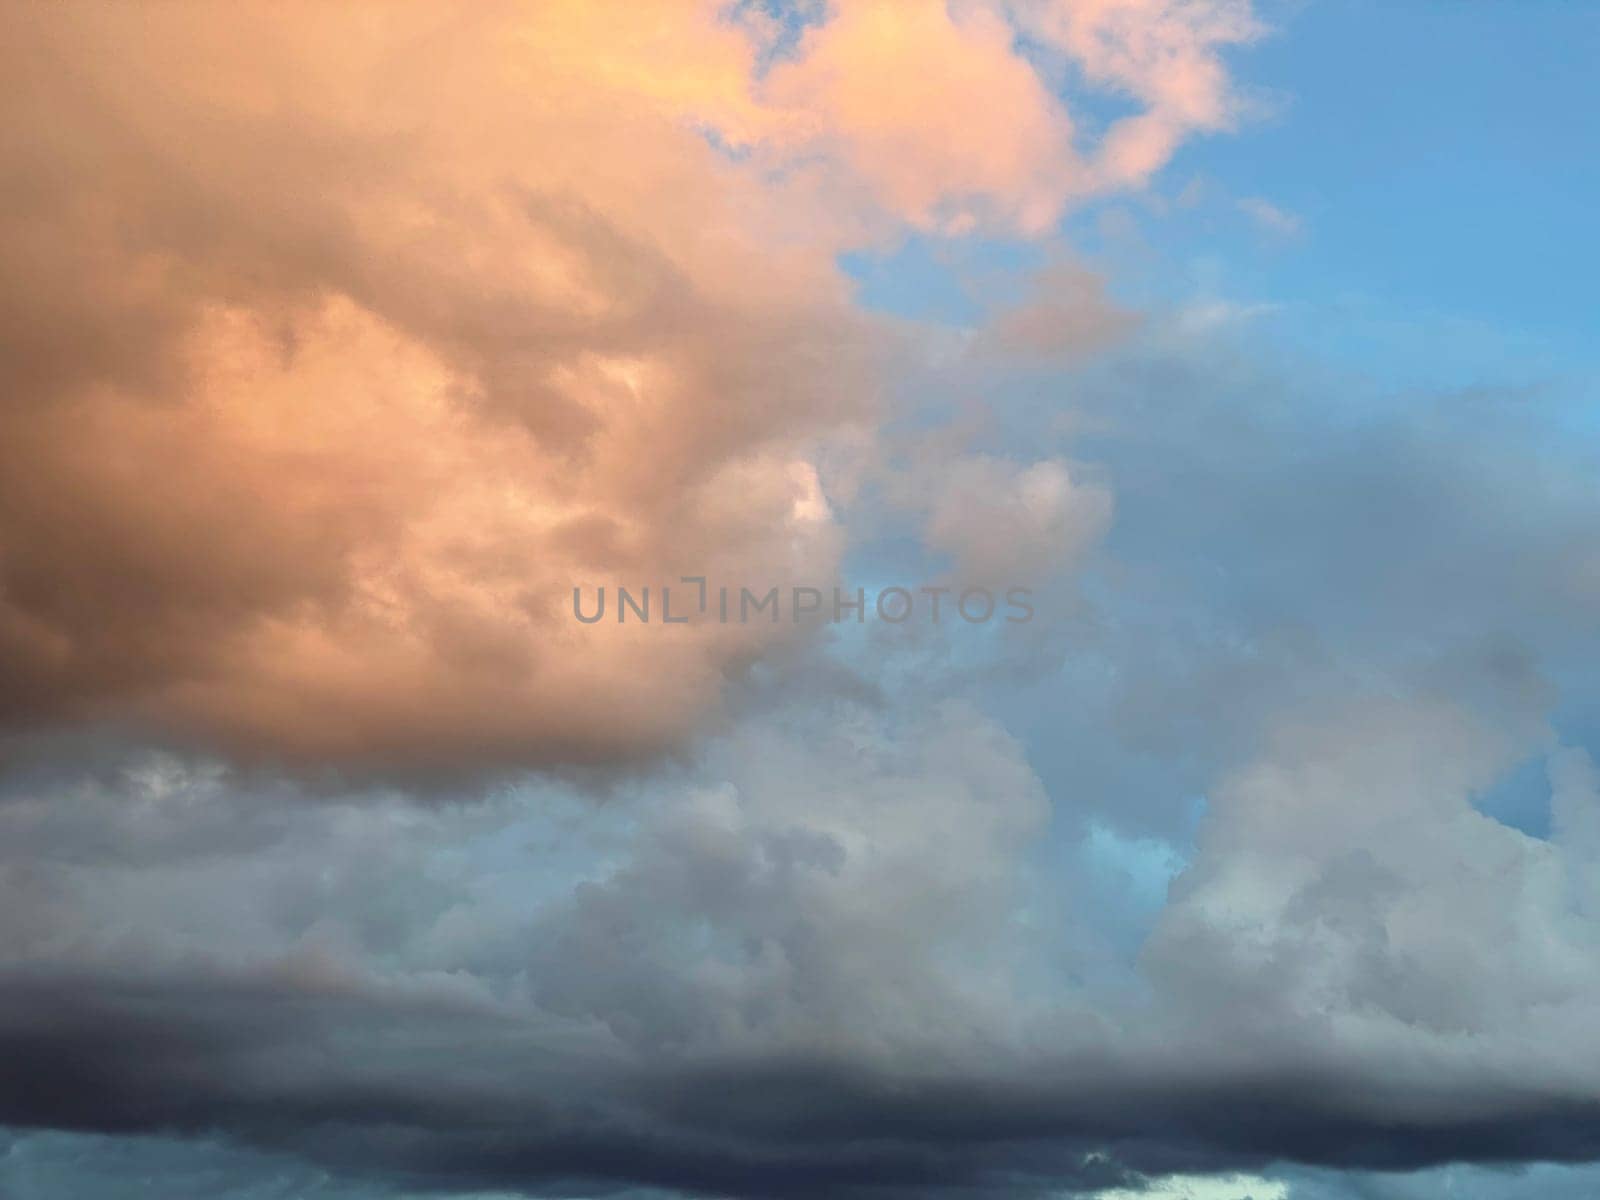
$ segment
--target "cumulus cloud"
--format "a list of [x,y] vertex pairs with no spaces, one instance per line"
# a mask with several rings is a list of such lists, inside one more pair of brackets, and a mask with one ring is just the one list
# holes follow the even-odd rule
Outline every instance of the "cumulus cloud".
[[[830,6],[822,18],[807,25],[792,52],[779,56],[759,91],[766,119],[738,130],[749,143],[783,156],[822,156],[820,176],[847,208],[860,198],[923,231],[962,234],[977,230],[1041,233],[1074,201],[1147,182],[1189,135],[1229,128],[1242,112],[1220,52],[1262,34],[1248,0],[1203,5],[1184,0],[1025,0],[964,0],[863,0]],[[1059,85],[1068,72],[1092,87],[1130,100],[1138,110],[1102,130],[1082,129]]]
[[1198,1019],[1250,1028],[1252,1039],[1303,1038],[1379,1077],[1381,1061],[1402,1046],[1430,1067],[1409,1081],[1419,1103],[1470,1112],[1483,1098],[1464,1088],[1445,1101],[1452,1080],[1477,1075],[1484,1083],[1513,1068],[1528,1102],[1592,1095],[1596,1082],[1559,1053],[1566,1035],[1593,1022],[1595,942],[1586,879],[1594,865],[1586,834],[1596,817],[1591,765],[1582,751],[1565,751],[1550,761],[1561,823],[1549,841],[1533,838],[1478,811],[1472,801],[1543,739],[1536,723],[1519,731],[1513,718],[1486,725],[1445,704],[1377,703],[1287,730],[1263,761],[1246,767],[1214,790],[1195,862],[1178,883],[1149,949],[1151,966],[1187,997]]
[[[835,1182],[843,1195],[876,1173],[914,1179],[923,1154],[888,1134],[825,1134],[817,1152],[792,1139],[813,1110],[806,1094],[846,1096],[909,1072],[930,1086],[999,1050],[1028,1006],[1018,1004],[1030,923],[1016,920],[1026,881],[1011,869],[1049,812],[1012,739],[962,705],[902,724],[853,706],[787,724],[751,723],[677,780],[618,795],[599,815],[578,795],[510,790],[475,802],[424,807],[382,792],[307,803],[282,784],[145,750],[107,753],[64,775],[53,752],[17,768],[0,809],[7,932],[0,1023],[14,1086],[0,1090],[0,1121],[108,1130],[209,1129],[356,1173],[414,1176],[420,1186],[592,1187],[631,1180],[752,1194]],[[729,1124],[731,1096],[766,1097]],[[386,1129],[410,1130],[398,1157]]]
[[[383,978],[413,977],[465,996],[527,1001],[606,1031],[638,1054],[738,1046],[939,1044],[942,1036],[1013,1011],[1004,982],[1020,964],[1018,945],[996,935],[1022,897],[1012,862],[1042,827],[1049,809],[1015,742],[976,711],[955,702],[923,718],[892,719],[852,704],[786,720],[753,719],[709,747],[693,770],[631,786],[595,812],[592,798],[549,784],[519,786],[427,807],[388,791],[338,795],[316,805],[282,782],[161,751],[77,748],[93,765],[64,772],[53,746],[14,763],[2,804],[8,963],[127,969],[143,974],[205,963],[219,972],[268,970],[359,991]],[[970,981],[956,964],[992,966]]]
[[757,648],[749,636],[701,627],[674,638],[576,626],[567,610],[571,589],[719,571],[749,579],[829,576],[832,522],[810,491],[809,443],[866,414],[877,339],[826,262],[828,238],[799,237],[808,213],[719,155],[684,117],[744,86],[749,47],[705,10],[677,9],[657,42],[607,44],[583,6],[499,7],[451,20],[425,8],[123,12],[69,4],[11,11],[5,53],[20,102],[8,108],[11,191],[1,250],[12,289],[1,495],[0,627],[12,720],[128,714],[291,756],[364,761],[584,760],[665,746],[716,700],[723,672]]
[[984,223],[1036,232],[1052,223],[1070,193],[1084,186],[1067,112],[1026,60],[1013,53],[1014,29],[998,13],[978,6],[953,7],[934,0],[869,0],[840,7],[834,17],[808,33],[798,56],[773,70],[767,88],[777,102],[806,114],[814,124],[813,137],[830,146],[883,205],[917,227],[959,233]]
[[1111,517],[1112,497],[1105,487],[1075,480],[1068,464],[1056,459],[1021,464],[982,454],[969,454],[923,468],[921,483],[927,506],[925,538],[929,548],[952,556],[954,575],[963,581],[986,582],[989,586],[1026,585],[1048,577],[1082,553],[1103,532]]
[[1139,327],[1141,315],[1121,307],[1107,297],[1103,278],[1072,264],[1058,264],[1040,272],[1033,280],[1023,302],[1000,309],[975,339],[974,352],[1002,361],[1067,360],[1116,345]]
[[[1251,33],[1242,9],[1203,15],[1176,4],[1033,7],[860,3],[819,11],[791,45],[763,9],[684,0],[641,22],[628,7],[550,1],[449,14],[410,3],[367,12],[308,6],[131,11],[74,3],[6,13],[5,221],[0,233],[7,406],[0,431],[0,646],[11,682],[3,707],[11,723],[125,716],[289,758],[363,762],[559,762],[644,753],[679,742],[763,641],[702,625],[667,638],[575,626],[562,615],[571,586],[719,573],[755,580],[827,579],[837,554],[831,510],[808,483],[828,441],[867,429],[892,338],[853,307],[834,255],[895,228],[1044,230],[1070,200],[1106,184],[1085,162],[1066,104],[1017,48],[1017,28],[1037,26],[1101,84],[1133,94],[1162,130],[1115,183],[1145,176],[1184,131],[1217,125],[1227,104],[1217,48]],[[1153,137],[1115,128],[1114,146]]]

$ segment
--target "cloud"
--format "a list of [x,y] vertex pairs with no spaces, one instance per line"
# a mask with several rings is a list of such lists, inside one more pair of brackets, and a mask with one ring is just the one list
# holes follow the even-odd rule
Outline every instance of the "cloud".
[[[1247,0],[1202,6],[1175,0],[1114,0],[1108,3],[946,3],[942,0],[864,0],[833,7],[826,19],[807,28],[795,53],[772,69],[763,94],[779,114],[772,127],[781,145],[790,140],[835,158],[885,209],[919,229],[960,235],[979,228],[1037,233],[1048,228],[1074,200],[1145,183],[1192,133],[1228,128],[1240,111],[1218,52],[1225,46],[1251,41],[1262,32]],[[1072,117],[1073,96],[1063,98],[1054,84],[1069,66],[1081,82],[1131,99],[1141,111],[1116,121],[1098,138],[1079,129]],[[1020,37],[1031,41],[1034,55],[1019,52]]]
[[1106,131],[1094,164],[1094,177],[1099,187],[1123,187],[1147,180],[1189,135],[1231,128],[1243,109],[1231,86],[1219,52],[1227,46],[1250,42],[1265,32],[1247,0],[1195,3],[1188,0],[1016,0],[1010,5],[1022,27],[1064,55],[1093,83],[1129,96],[1144,104],[1143,111],[1115,120]]
[[1031,359],[1069,359],[1117,345],[1141,325],[1141,315],[1118,306],[1106,296],[1104,279],[1086,270],[1063,263],[1040,272],[1031,282],[1030,290],[1023,302],[998,310],[979,334],[974,349],[978,354],[992,354],[1002,362]]
[[1260,197],[1246,197],[1237,202],[1238,209],[1247,215],[1265,232],[1274,236],[1286,238],[1298,235],[1303,230],[1303,222],[1300,217],[1283,209]]
[[[614,798],[611,817],[584,812],[589,800],[542,790],[425,808],[384,792],[307,802],[294,792],[223,767],[134,750],[64,774],[54,754],[15,774],[0,809],[7,930],[0,1032],[16,1086],[0,1089],[0,1121],[108,1131],[219,1131],[266,1151],[285,1151],[351,1176],[410,1180],[414,1186],[584,1192],[624,1181],[751,1194],[924,1178],[927,1153],[888,1134],[792,1140],[815,1095],[863,1105],[884,1079],[909,1069],[929,1082],[994,1051],[969,1033],[1018,1015],[1012,990],[1027,927],[1010,924],[1021,880],[1009,869],[1048,811],[1012,740],[969,710],[955,705],[903,726],[857,708],[802,717],[799,729],[758,721],[715,748],[681,781]],[[750,1103],[732,1124],[724,1106],[737,1095]]]
[[1023,586],[1052,576],[1093,544],[1111,520],[1112,500],[1107,488],[1075,480],[1067,464],[1054,458],[1024,465],[982,454],[970,454],[923,466],[927,511],[924,539],[931,551],[950,554],[955,578],[996,588]]
[[1289,1187],[1281,1182],[1258,1177],[1234,1175],[1225,1177],[1175,1176],[1160,1180],[1138,1189],[1114,1189],[1098,1193],[1095,1200],[1289,1200],[1291,1193]]
[[[1143,178],[1184,132],[1221,122],[1226,85],[1214,51],[1253,28],[1233,5],[1204,18],[1173,5],[1097,5],[1092,15],[1045,7],[861,3],[817,13],[795,39],[754,10],[684,0],[641,24],[613,7],[552,1],[451,14],[400,4],[377,13],[274,6],[135,14],[80,4],[8,12],[3,67],[15,86],[0,143],[9,184],[0,243],[8,404],[0,437],[0,642],[11,683],[0,716],[13,725],[114,718],[209,738],[243,753],[368,766],[594,762],[679,746],[772,636],[699,625],[670,637],[572,623],[564,612],[573,585],[664,582],[684,573],[827,582],[839,539],[815,470],[834,439],[860,442],[899,342],[855,307],[833,260],[840,250],[909,228],[1044,231],[1070,200],[1107,184],[1084,165],[1066,103],[1018,48],[1018,20],[1087,65],[1090,81],[1134,94],[1162,132],[1117,186]],[[1059,307],[1012,317],[1001,337],[1053,346],[1100,335],[1055,320]]]
[[971,4],[957,9],[936,0],[871,0],[839,7],[828,21],[808,31],[794,60],[777,65],[766,83],[769,96],[815,122],[814,139],[831,148],[886,208],[919,228],[962,233],[982,223],[1038,232],[1052,223],[1071,191],[1082,186],[1067,112],[1026,60],[1013,53],[1014,29],[997,13]]
[[[678,770],[594,799],[544,783],[423,806],[383,790],[310,799],[270,776],[144,750],[81,749],[77,768],[54,749],[15,769],[0,807],[0,880],[6,917],[0,1036],[17,1085],[0,1092],[0,1121],[108,1132],[190,1132],[293,1156],[350,1179],[557,1196],[643,1183],[693,1194],[1010,1195],[1029,1187],[1140,1195],[1141,1180],[1258,1169],[1271,1158],[1394,1168],[1457,1159],[1590,1155],[1595,1078],[1559,1047],[1593,1021],[1592,932],[1570,905],[1593,862],[1580,840],[1540,843],[1475,812],[1471,796],[1544,735],[1535,708],[1489,727],[1447,700],[1370,702],[1285,723],[1274,743],[1214,787],[1197,848],[1141,957],[1136,982],[1100,972],[1052,866],[1035,853],[1055,814],[1017,742],[965,704],[888,709],[811,701],[748,719]],[[1573,829],[1595,801],[1586,758],[1564,751],[1551,764]]]
[[72,6],[10,13],[6,71],[19,85],[5,148],[16,180],[0,244],[7,277],[31,281],[32,300],[6,310],[10,404],[2,437],[0,627],[11,721],[123,714],[208,735],[249,751],[352,762],[570,762],[650,751],[676,742],[717,700],[724,672],[760,649],[760,635],[699,627],[676,638],[576,626],[567,611],[573,586],[655,583],[685,573],[826,580],[833,568],[832,521],[805,486],[814,443],[866,416],[883,337],[855,311],[815,240],[773,245],[813,212],[722,157],[682,118],[749,73],[749,47],[708,12],[686,7],[662,27],[677,43],[605,44],[580,5],[524,14],[500,7],[454,21],[412,6],[371,14],[260,10],[142,14]]
[[[1596,1081],[1562,1061],[1554,1032],[1592,1022],[1594,936],[1585,881],[1593,854],[1582,833],[1594,821],[1595,793],[1583,777],[1592,769],[1585,755],[1568,751],[1551,762],[1564,822],[1551,841],[1536,840],[1477,811],[1471,800],[1544,738],[1539,726],[1506,713],[1488,727],[1445,705],[1367,703],[1359,714],[1327,716],[1286,733],[1264,761],[1246,768],[1213,790],[1196,860],[1177,884],[1148,951],[1152,969],[1188,998],[1191,1015],[1206,1023],[1248,1023],[1254,1040],[1315,1039],[1302,1053],[1339,1056],[1374,1080],[1388,1077],[1397,1087],[1387,1101],[1399,1118],[1413,1105],[1472,1114],[1497,1091],[1491,1080],[1514,1065],[1527,1102],[1593,1095]],[[1410,1072],[1382,1065],[1402,1046],[1428,1067]]]

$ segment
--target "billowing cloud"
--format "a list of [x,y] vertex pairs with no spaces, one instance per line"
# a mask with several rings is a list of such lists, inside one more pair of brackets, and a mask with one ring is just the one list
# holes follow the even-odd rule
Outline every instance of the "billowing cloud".
[[[106,1131],[217,1134],[360,1178],[541,1195],[646,1183],[704,1195],[1015,1194],[1020,1185],[1137,1196],[1150,1177],[1258,1166],[1276,1157],[1384,1168],[1478,1158],[1592,1155],[1593,1070],[1562,1049],[1595,1019],[1592,932],[1573,903],[1593,862],[1576,842],[1539,843],[1474,811],[1470,796],[1541,733],[1494,736],[1449,702],[1394,702],[1300,725],[1216,787],[1198,846],[1132,982],[1101,971],[1050,868],[1034,856],[1052,811],[1017,742],[964,704],[914,716],[837,703],[749,720],[674,776],[617,792],[598,813],[588,797],[542,786],[427,808],[382,792],[308,801],[278,782],[146,750],[102,754],[67,772],[53,752],[17,766],[0,809],[6,952],[0,971],[0,1039],[11,1067],[0,1122]],[[1569,826],[1596,804],[1588,760],[1568,750],[1551,760]]]
[[573,585],[660,584],[683,574],[827,582],[838,541],[814,465],[828,439],[869,426],[891,336],[853,307],[835,254],[898,227],[1045,229],[1071,198],[1099,188],[1064,103],[1016,46],[1023,15],[1087,66],[1090,80],[1137,96],[1168,132],[1216,124],[1224,85],[1214,51],[1250,31],[1241,13],[1203,19],[1181,6],[1107,6],[1086,25],[1071,13],[938,3],[845,5],[819,13],[790,45],[764,10],[684,0],[641,22],[631,7],[549,1],[445,14],[427,5],[123,9],[73,3],[8,11],[2,65],[12,85],[0,146],[7,181],[0,241],[7,404],[0,429],[0,641],[10,722],[129,716],[257,752],[352,762],[556,762],[641,753],[677,743],[767,639],[701,624],[663,637],[573,623],[565,609]]
[[[1180,0],[1030,0],[1021,3],[931,0],[864,0],[832,6],[826,19],[806,30],[796,53],[773,68],[762,94],[782,116],[774,128],[810,151],[828,154],[884,208],[918,228],[957,234],[980,228],[1037,232],[1049,227],[1071,201],[1146,182],[1191,134],[1228,128],[1240,111],[1219,51],[1262,34],[1247,0],[1203,4]],[[1101,130],[1082,130],[1052,84],[1066,73],[1132,102],[1138,110]],[[1033,53],[1018,50],[1026,37]]]
[[1070,562],[1102,533],[1111,518],[1112,500],[1107,488],[1075,480],[1069,465],[1055,458],[1024,464],[980,454],[968,454],[920,466],[914,480],[920,484],[928,507],[924,538],[931,550],[950,555],[955,578],[1000,589],[1044,580]]
[[1029,63],[1014,52],[1015,30],[997,12],[974,5],[953,8],[938,0],[870,0],[840,7],[836,16],[808,32],[797,57],[774,68],[766,89],[780,104],[810,119],[812,140],[836,154],[882,205],[917,227],[960,233],[982,223],[1038,231],[1053,222],[1068,195],[1084,185],[1067,112]]
[[[1477,810],[1472,801],[1540,741],[1537,725],[1521,730],[1507,718],[1487,727],[1448,705],[1368,702],[1356,713],[1326,716],[1285,732],[1264,760],[1246,767],[1215,790],[1195,863],[1178,883],[1148,950],[1151,968],[1189,1005],[1189,1016],[1211,1027],[1225,1027],[1265,1050],[1290,1038],[1307,1058],[1340,1062],[1369,1081],[1362,1108],[1376,1100],[1400,1119],[1418,1110],[1467,1120],[1510,1107],[1585,1102],[1596,1093],[1597,1080],[1560,1049],[1596,1019],[1591,831],[1599,811],[1592,766],[1582,751],[1564,750],[1549,762],[1561,822],[1549,840],[1533,838]],[[1390,1065],[1398,1054],[1416,1065],[1402,1071]]]
[[[1,234],[8,288],[8,403],[0,446],[0,634],[11,719],[130,714],[291,756],[369,760],[587,759],[670,744],[716,699],[723,673],[759,646],[748,633],[699,627],[674,638],[572,621],[570,590],[718,572],[742,579],[829,577],[834,546],[806,446],[867,412],[875,337],[826,261],[831,242],[802,234],[806,212],[730,163],[683,119],[706,98],[669,71],[743,81],[751,52],[707,13],[674,10],[682,46],[596,46],[583,7],[491,8],[452,21],[418,6],[364,12],[169,9],[150,14],[74,5],[10,12],[5,55],[20,101],[8,107],[9,217]],[[660,64],[638,77],[627,54]]]

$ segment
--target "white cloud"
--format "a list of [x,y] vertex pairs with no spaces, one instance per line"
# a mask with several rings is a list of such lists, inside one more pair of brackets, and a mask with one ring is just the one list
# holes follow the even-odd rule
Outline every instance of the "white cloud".
[[1143,1189],[1114,1189],[1098,1193],[1095,1200],[1289,1200],[1291,1194],[1287,1184],[1262,1177],[1241,1174],[1224,1176],[1175,1175],[1152,1181]]

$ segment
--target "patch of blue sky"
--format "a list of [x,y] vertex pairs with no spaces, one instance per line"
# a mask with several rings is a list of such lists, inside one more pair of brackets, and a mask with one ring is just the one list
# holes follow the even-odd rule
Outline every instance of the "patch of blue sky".
[[1531,837],[1547,840],[1551,832],[1551,791],[1545,756],[1541,754],[1525,759],[1483,792],[1472,797],[1473,806],[1480,812]]
[[[1207,257],[1232,298],[1280,306],[1274,332],[1402,383],[1537,382],[1568,390],[1574,401],[1595,398],[1600,240],[1592,232],[1600,191],[1600,88],[1592,64],[1600,58],[1600,9],[1583,4],[1441,5],[1413,0],[1351,0],[1295,6],[1280,13],[1281,33],[1237,57],[1239,75],[1277,99],[1273,116],[1245,124],[1236,134],[1195,140],[1182,149],[1163,178],[1164,217],[1139,222],[1137,231],[1171,263]],[[1177,300],[1197,282],[1180,274],[1168,280]]]
[[841,256],[840,265],[855,283],[857,300],[867,308],[914,320],[959,327],[976,327],[997,304],[1021,298],[1020,289],[1028,274],[1044,262],[1046,251],[1038,244],[976,237],[950,238],[911,234],[888,246],[854,251]]
[[[1240,752],[1224,709],[1242,708],[1238,728],[1250,728],[1252,695],[1290,699],[1300,673],[1340,671],[1352,688],[1373,687],[1483,633],[1520,642],[1562,699],[1550,722],[1563,744],[1600,747],[1600,680],[1591,655],[1573,654],[1573,612],[1539,596],[1560,573],[1562,531],[1579,532],[1592,506],[1585,464],[1600,456],[1599,238],[1592,231],[1600,203],[1600,7],[1575,4],[1470,5],[1352,0],[1267,8],[1279,34],[1232,55],[1236,76],[1271,109],[1232,133],[1190,140],[1147,193],[1112,197],[1073,211],[1056,246],[916,237],[841,261],[869,308],[958,330],[976,328],[995,308],[1021,298],[1019,280],[1057,254],[1074,254],[1106,275],[1113,300],[1149,313],[1132,342],[1076,366],[973,363],[904,383],[904,433],[948,421],[972,395],[988,409],[974,448],[1023,459],[1062,455],[1106,472],[1118,507],[1101,553],[1079,577],[1097,628],[1035,679],[989,686],[981,702],[1022,740],[1059,813],[1049,852],[1065,863],[1087,835],[1186,851],[1189,798]],[[1531,836],[1547,837],[1549,790],[1538,755],[1474,799],[1483,812]],[[897,550],[869,538],[852,550],[851,577],[870,584],[926,567],[909,538]],[[1087,132],[1118,114],[1115,97],[1088,98],[1067,78],[1060,85]],[[1209,686],[1233,690],[1226,706],[1199,703]],[[1150,889],[1129,881],[1128,912]]]
[[[1157,312],[1186,314],[1193,331],[1316,359],[1387,404],[1404,403],[1410,391],[1539,391],[1574,429],[1592,431],[1600,415],[1600,354],[1593,335],[1600,318],[1600,240],[1592,230],[1600,199],[1600,87],[1591,64],[1600,60],[1600,7],[1578,4],[1468,5],[1352,0],[1347,3],[1267,6],[1279,33],[1232,55],[1235,72],[1265,103],[1233,133],[1190,139],[1146,193],[1111,197],[1073,211],[1061,225],[1064,244],[1107,272],[1114,298]],[[897,315],[955,325],[976,325],[997,298],[974,281],[1022,273],[1042,252],[996,241],[911,238],[888,252],[845,257],[863,304]],[[1118,115],[1117,98],[1085,90],[1069,79],[1061,83],[1069,108],[1090,132]]]
[[771,38],[763,47],[756,64],[758,76],[764,74],[776,63],[794,56],[807,30],[823,21],[827,13],[826,0],[733,0],[722,9],[728,19],[747,23],[754,19],[762,20],[772,32]]

